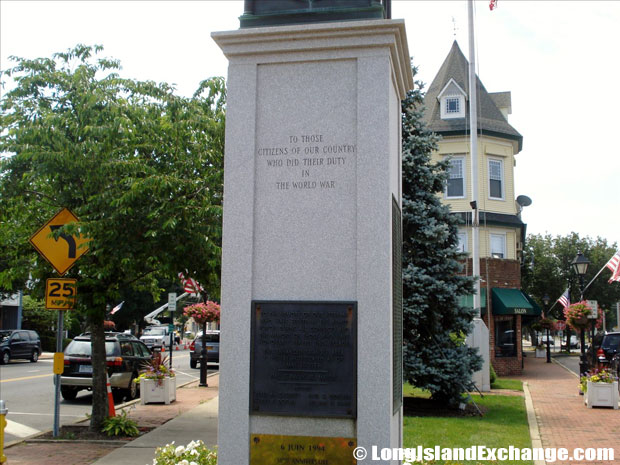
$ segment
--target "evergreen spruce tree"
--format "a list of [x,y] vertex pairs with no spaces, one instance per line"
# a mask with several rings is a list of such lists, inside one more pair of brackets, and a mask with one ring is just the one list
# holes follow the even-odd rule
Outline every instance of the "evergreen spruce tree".
[[[459,306],[459,296],[473,293],[473,278],[462,275],[462,266],[459,261],[466,257],[458,251],[457,225],[460,219],[450,213],[449,207],[442,204],[437,194],[443,191],[447,176],[447,162],[431,163],[431,152],[437,149],[438,136],[426,128],[422,120],[423,104],[422,84],[417,80],[413,89],[402,103],[403,119],[402,135],[403,143],[402,165],[403,175],[403,283],[404,379],[417,387],[429,390],[434,399],[453,404],[458,403],[461,394],[471,388],[472,373],[482,368],[482,360],[476,350],[465,345],[464,340],[472,326],[473,314],[471,310]],[[414,76],[418,70],[413,67]]]

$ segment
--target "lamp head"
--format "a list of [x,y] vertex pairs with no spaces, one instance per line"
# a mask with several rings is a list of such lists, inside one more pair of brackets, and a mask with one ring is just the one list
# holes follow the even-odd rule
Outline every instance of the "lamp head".
[[550,298],[548,294],[546,293],[543,298],[543,302],[545,306],[548,306],[550,302]]
[[586,274],[588,267],[591,262],[579,251],[577,255],[574,259],[571,264],[573,268],[577,275],[582,276]]

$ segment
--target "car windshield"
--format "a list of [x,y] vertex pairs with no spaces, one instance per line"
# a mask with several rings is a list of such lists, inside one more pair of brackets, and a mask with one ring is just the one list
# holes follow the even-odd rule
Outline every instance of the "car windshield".
[[[65,355],[72,356],[76,356],[91,357],[91,340],[73,340],[67,347],[65,350]],[[113,341],[105,341],[106,356],[112,356],[116,355],[116,343]]]
[[165,330],[163,329],[158,328],[154,328],[152,329],[146,329],[143,334],[143,335],[154,336],[165,335]]

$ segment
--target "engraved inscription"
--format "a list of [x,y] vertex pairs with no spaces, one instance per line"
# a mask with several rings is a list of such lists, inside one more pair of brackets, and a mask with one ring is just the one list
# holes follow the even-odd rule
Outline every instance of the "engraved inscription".
[[277,180],[273,181],[276,190],[283,191],[289,190],[326,189],[336,189],[339,185],[339,172],[352,164],[350,157],[356,156],[357,148],[355,144],[338,141],[331,141],[323,134],[302,134],[298,135],[290,135],[282,144],[265,147],[259,147],[257,151],[258,161],[268,168],[277,171]]
[[253,413],[272,414],[286,414],[302,416],[324,416],[355,417],[356,405],[356,303],[316,302],[254,302],[252,327],[251,408]]

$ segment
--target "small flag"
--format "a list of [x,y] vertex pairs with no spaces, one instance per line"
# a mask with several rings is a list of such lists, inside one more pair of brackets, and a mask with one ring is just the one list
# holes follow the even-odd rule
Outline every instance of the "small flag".
[[617,251],[612,257],[606,265],[612,272],[612,276],[609,280],[609,284],[610,283],[615,281],[620,282],[620,251]]
[[119,311],[124,303],[124,301],[121,302],[121,303],[116,306],[111,310],[110,314],[114,314]]
[[566,291],[556,300],[565,308],[568,307],[570,304],[569,289],[567,287]]
[[205,290],[195,279],[191,278],[185,278],[184,274],[181,271],[178,275],[184,288],[185,292],[193,294],[197,294]]
[[491,11],[495,8],[497,7],[497,0],[490,0],[489,7]]

